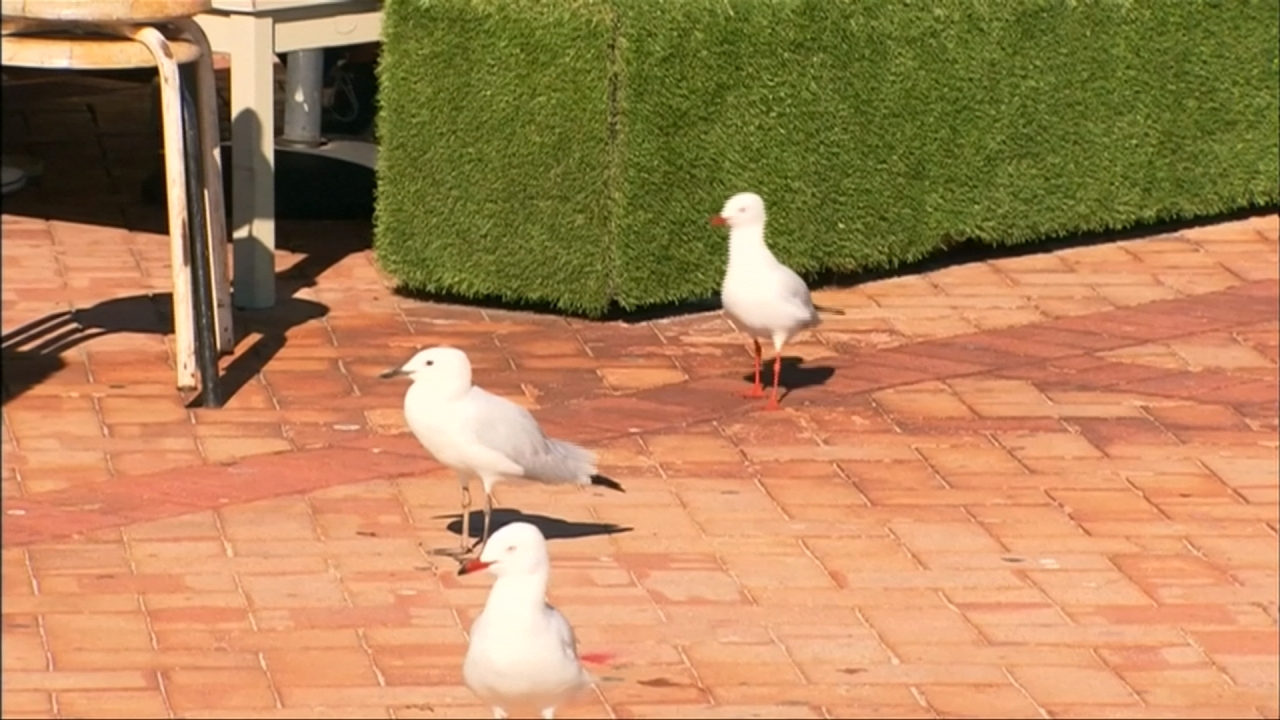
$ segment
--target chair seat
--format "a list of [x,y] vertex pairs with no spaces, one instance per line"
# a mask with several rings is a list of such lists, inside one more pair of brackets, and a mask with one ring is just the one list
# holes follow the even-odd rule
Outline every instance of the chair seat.
[[0,13],[3,17],[61,21],[116,23],[154,23],[184,17],[189,17],[211,10],[213,0],[0,0]]
[[[108,70],[148,67],[156,67],[155,59],[146,46],[134,40],[93,34],[79,34],[60,32],[55,34],[21,35],[6,35],[0,43],[0,59],[4,65],[31,68],[60,69]],[[184,64],[195,61],[200,55],[199,46],[184,40],[169,39],[177,63]]]

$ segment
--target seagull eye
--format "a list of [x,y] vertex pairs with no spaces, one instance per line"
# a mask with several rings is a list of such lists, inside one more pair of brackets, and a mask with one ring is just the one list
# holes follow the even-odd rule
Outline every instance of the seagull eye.
[[507,553],[513,553],[517,550],[516,546],[512,545],[507,547],[506,550]]
[[429,360],[425,362],[425,365],[429,367],[434,365],[434,361],[433,360]]

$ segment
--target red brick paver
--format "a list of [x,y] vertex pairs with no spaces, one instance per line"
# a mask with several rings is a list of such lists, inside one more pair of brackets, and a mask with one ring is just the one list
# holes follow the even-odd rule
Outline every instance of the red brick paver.
[[3,471],[3,717],[477,717],[485,713],[460,683],[465,630],[483,603],[488,581],[461,577],[419,548],[450,539],[457,487],[402,431],[400,386],[374,376],[421,345],[451,342],[470,352],[482,384],[534,408],[548,430],[594,447],[627,494],[502,484],[498,507],[538,515],[555,539],[552,600],[573,620],[583,647],[617,654],[594,691],[563,711],[566,717],[1277,717],[1280,710],[1277,370],[1280,342],[1276,215],[1153,237],[982,262],[816,294],[846,312],[788,349],[805,360],[788,375],[824,383],[795,389],[773,415],[733,396],[751,359],[731,324],[717,313],[625,325],[424,303],[392,295],[370,260],[367,224],[282,222],[281,307],[237,318],[245,334],[225,371],[244,383],[223,411],[190,410],[172,387],[171,349],[166,338],[167,247],[156,212],[133,201],[146,164],[121,161],[131,151],[155,152],[137,112],[136,90],[124,87],[74,101],[5,104],[6,149],[43,156],[48,172],[39,185],[6,199],[3,223],[4,404]]

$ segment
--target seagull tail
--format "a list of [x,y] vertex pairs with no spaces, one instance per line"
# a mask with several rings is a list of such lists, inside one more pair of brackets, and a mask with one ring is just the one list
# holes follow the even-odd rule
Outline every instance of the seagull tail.
[[625,490],[621,484],[611,478],[600,474],[593,474],[590,478],[590,484],[593,486],[602,487],[619,492],[625,493]]
[[597,470],[595,453],[572,443],[548,437],[548,452],[540,457],[533,464],[525,466],[525,477],[549,483],[566,483],[586,485],[593,484],[592,478]]
[[835,315],[842,316],[846,314],[844,310],[836,308],[827,307],[814,304],[813,308],[819,313],[824,314]]

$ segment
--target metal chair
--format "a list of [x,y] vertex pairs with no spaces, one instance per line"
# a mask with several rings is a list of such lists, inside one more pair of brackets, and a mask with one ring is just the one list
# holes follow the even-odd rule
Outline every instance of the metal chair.
[[211,50],[203,30],[190,18],[211,8],[211,0],[2,0],[3,40],[0,44],[3,65],[45,69],[98,70],[157,67],[159,76],[172,272],[177,384],[179,390],[195,389],[198,366],[204,407],[219,407],[222,403],[217,382],[217,357],[234,347],[216,92]]

